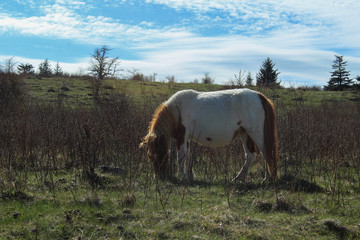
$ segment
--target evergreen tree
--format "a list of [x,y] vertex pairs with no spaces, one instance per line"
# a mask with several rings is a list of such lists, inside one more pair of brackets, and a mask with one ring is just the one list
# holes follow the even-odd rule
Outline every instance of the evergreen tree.
[[52,75],[51,65],[50,64],[47,58],[45,61],[44,59],[44,61],[40,63],[39,68],[39,76],[42,77],[48,77]]
[[354,87],[358,89],[360,89],[360,76],[358,76],[357,75],[356,80],[358,82],[354,83]]
[[277,68],[275,71],[274,68],[275,65],[269,57],[262,63],[262,65],[259,71],[256,76],[257,82],[257,86],[266,86],[275,87],[279,85],[279,83],[277,83],[277,78],[280,73]]
[[249,87],[254,86],[253,81],[253,80],[250,70],[247,75],[245,83],[247,87]]
[[34,74],[34,67],[33,65],[28,63],[26,64],[21,63],[21,64],[18,65],[17,68],[20,74],[22,74],[29,75]]
[[348,62],[343,60],[343,56],[341,56],[335,55],[335,60],[333,61],[332,68],[334,71],[329,73],[331,73],[331,77],[329,81],[327,86],[325,86],[325,89],[328,90],[341,91],[352,86],[352,79],[349,78],[351,72],[346,70],[347,63]]
[[63,71],[58,62],[57,63],[54,69],[54,74],[55,76],[59,76],[63,75]]

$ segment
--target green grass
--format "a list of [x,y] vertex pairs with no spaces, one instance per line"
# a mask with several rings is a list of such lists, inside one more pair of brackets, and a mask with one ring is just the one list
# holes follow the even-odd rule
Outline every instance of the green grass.
[[34,176],[30,174],[27,195],[12,199],[2,199],[0,213],[0,239],[166,239],[342,239],[359,237],[359,222],[360,210],[359,195],[348,194],[345,204],[331,201],[328,192],[292,192],[280,184],[277,200],[271,183],[262,185],[254,178],[247,184],[237,184],[225,190],[223,182],[198,182],[192,185],[186,185],[167,183],[156,183],[150,179],[139,180],[130,190],[121,177],[107,174],[99,174],[106,183],[101,187],[92,190],[86,183],[76,180],[77,176],[65,171],[54,172],[54,184],[57,190],[53,194],[51,187],[37,184]]
[[[179,90],[188,89],[192,89],[200,91],[214,91],[228,88],[229,86],[214,84],[184,83],[140,82],[142,81],[118,80],[107,79],[103,83],[101,93],[104,96],[114,93],[119,93],[131,96],[136,101],[141,103],[151,98],[160,98],[164,100]],[[27,79],[26,82],[30,90],[30,94],[37,99],[55,102],[55,101],[64,100],[69,103],[91,104],[93,99],[92,92],[92,87],[89,79],[77,78],[51,77],[53,78],[41,78],[43,79],[33,78]],[[355,102],[360,101],[360,93],[349,91],[340,92],[328,91],[318,91],[291,89],[261,89],[254,87],[253,89],[262,92],[276,102],[281,102],[287,105],[302,104],[319,105],[317,104],[336,102]]]

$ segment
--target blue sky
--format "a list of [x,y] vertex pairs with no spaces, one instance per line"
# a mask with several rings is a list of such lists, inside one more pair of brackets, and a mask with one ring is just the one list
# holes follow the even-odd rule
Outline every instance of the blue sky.
[[279,78],[285,85],[325,85],[330,76],[331,66],[335,54],[344,56],[352,77],[360,75],[360,2],[356,0],[314,0],[270,0],[266,1],[246,0],[106,0],[1,0],[0,5],[0,63],[12,56],[17,63],[30,63],[37,67],[42,60],[49,59],[53,66],[58,62],[64,71],[72,73],[85,72],[94,48],[106,45],[113,49],[109,55],[121,58],[121,67],[127,70],[137,70],[145,74],[157,73],[157,80],[163,80],[169,75],[174,75],[179,82],[186,82],[201,78],[206,71],[219,83],[229,82],[239,70],[250,71],[254,79],[265,57],[271,57],[280,72]]

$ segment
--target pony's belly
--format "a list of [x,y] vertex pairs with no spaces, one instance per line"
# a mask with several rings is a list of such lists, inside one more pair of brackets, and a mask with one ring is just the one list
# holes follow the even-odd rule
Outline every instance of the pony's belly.
[[234,132],[211,132],[213,133],[208,132],[208,134],[200,134],[196,136],[198,137],[194,137],[195,135],[191,138],[191,140],[199,144],[199,145],[211,147],[219,147],[227,145],[231,143],[234,137]]

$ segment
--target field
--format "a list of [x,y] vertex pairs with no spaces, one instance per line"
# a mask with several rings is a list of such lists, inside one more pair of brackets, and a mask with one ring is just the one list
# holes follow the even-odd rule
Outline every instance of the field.
[[[0,239],[360,239],[360,96],[358,92],[331,92],[296,89],[258,89],[274,101],[277,109],[281,176],[275,187],[273,182],[261,183],[263,176],[263,157],[258,157],[246,183],[234,183],[230,181],[240,169],[244,161],[244,153],[239,140],[228,147],[213,149],[192,145],[192,155],[196,177],[195,183],[161,182],[154,178],[154,173],[144,151],[138,148],[141,139],[146,133],[148,123],[156,106],[177,90],[190,88],[202,91],[224,89],[228,86],[187,83],[166,83],[131,81],[106,80],[102,87],[100,100],[94,101],[90,79],[76,78],[21,79],[12,75],[22,93],[15,92],[1,97],[0,124]],[[7,76],[1,76],[2,85]]]

